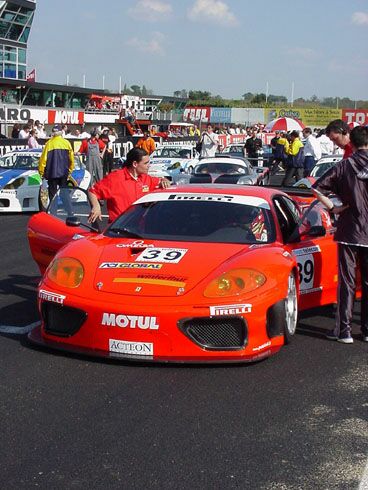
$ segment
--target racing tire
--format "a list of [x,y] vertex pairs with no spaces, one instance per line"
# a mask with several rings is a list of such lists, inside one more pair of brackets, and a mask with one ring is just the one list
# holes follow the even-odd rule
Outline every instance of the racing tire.
[[298,313],[298,306],[297,289],[296,280],[294,272],[291,272],[288,278],[287,295],[284,301],[285,311],[284,336],[284,343],[288,345],[291,341],[291,339],[295,333],[297,325]]
[[48,188],[42,187],[41,185],[39,192],[38,201],[39,207],[39,211],[47,212],[46,211],[49,205],[49,195]]
[[[39,210],[40,211],[46,212],[48,208],[50,203],[49,196],[48,188],[41,185],[38,198]],[[76,187],[77,183],[73,177],[69,177],[67,184],[68,187]]]

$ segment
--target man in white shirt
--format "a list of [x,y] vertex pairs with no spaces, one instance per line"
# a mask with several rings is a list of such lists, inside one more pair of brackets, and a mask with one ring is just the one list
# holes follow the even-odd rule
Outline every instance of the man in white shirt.
[[206,131],[202,132],[201,142],[202,144],[200,155],[200,158],[204,158],[215,157],[215,155],[219,145],[219,140],[217,134],[213,132],[213,129],[211,125],[208,125]]
[[303,136],[305,140],[304,143],[304,177],[307,177],[316,163],[321,157],[322,154],[320,144],[318,140],[312,133],[312,129],[308,127],[303,129]]
[[320,144],[322,156],[331,155],[334,153],[334,144],[326,134],[326,133],[325,129],[322,129],[319,134],[317,138]]

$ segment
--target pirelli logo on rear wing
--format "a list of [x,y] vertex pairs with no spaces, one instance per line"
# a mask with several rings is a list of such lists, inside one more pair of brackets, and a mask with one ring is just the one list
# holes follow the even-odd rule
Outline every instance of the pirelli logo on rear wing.
[[183,201],[187,202],[190,201],[194,202],[198,201],[217,202],[224,202],[259,207],[265,209],[270,209],[270,206],[267,200],[261,197],[247,195],[237,194],[232,195],[228,194],[221,194],[205,192],[198,192],[194,193],[184,192],[155,192],[144,196],[137,200],[134,204],[141,204],[150,202],[169,201]]

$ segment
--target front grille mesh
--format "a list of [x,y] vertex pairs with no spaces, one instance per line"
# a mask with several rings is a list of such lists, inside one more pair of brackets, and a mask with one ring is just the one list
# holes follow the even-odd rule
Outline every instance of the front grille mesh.
[[179,327],[183,332],[187,336],[194,342],[200,346],[208,350],[240,350],[245,346],[247,338],[247,329],[245,319],[238,317],[227,316],[215,317],[202,317],[186,319],[179,322]]
[[41,312],[44,323],[45,332],[52,335],[67,337],[74,335],[81,327],[87,316],[86,312],[79,309],[58,305],[50,302],[44,301],[41,308]]

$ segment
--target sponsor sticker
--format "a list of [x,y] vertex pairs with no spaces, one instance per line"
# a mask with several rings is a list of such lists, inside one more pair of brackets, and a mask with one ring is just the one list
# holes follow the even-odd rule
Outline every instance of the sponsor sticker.
[[133,342],[111,339],[109,339],[109,351],[111,352],[129,355],[140,356],[153,356],[154,348],[153,343],[143,342]]
[[104,262],[99,265],[99,268],[104,269],[160,269],[162,268],[162,264],[150,263],[136,263],[138,262],[133,263],[111,262]]
[[117,244],[116,247],[119,248],[151,248],[155,246],[152,244],[147,244],[142,240],[137,240],[131,243],[127,243]]
[[316,246],[306,247],[298,249],[293,250],[292,253],[297,258],[297,262],[299,273],[300,293],[305,294],[309,292],[313,292],[317,289],[314,287],[315,277],[315,267],[314,254],[321,252],[320,246]]
[[38,295],[40,299],[56,303],[63,305],[64,299],[67,297],[64,295],[62,295],[45,290],[41,289]]
[[271,346],[271,341],[268,341],[263,344],[262,344],[259,346],[253,348],[252,351],[256,352],[259,351],[263,350],[263,349],[268,347]]
[[159,330],[159,325],[157,321],[157,317],[153,316],[141,316],[118,314],[118,315],[111,313],[103,313],[101,324],[104,326],[116,326],[122,328],[129,328],[134,329],[136,328],[146,330]]
[[296,256],[300,256],[314,253],[322,251],[321,250],[319,245],[317,245],[315,246],[307,247],[296,249],[292,251],[292,254]]
[[246,313],[250,313],[252,310],[252,304],[236,304],[234,305],[233,305],[210,306],[210,315],[214,316],[237,315]]
[[144,250],[140,255],[137,256],[136,261],[145,262],[172,263],[178,263],[186,253],[189,249],[169,248],[152,248]]

